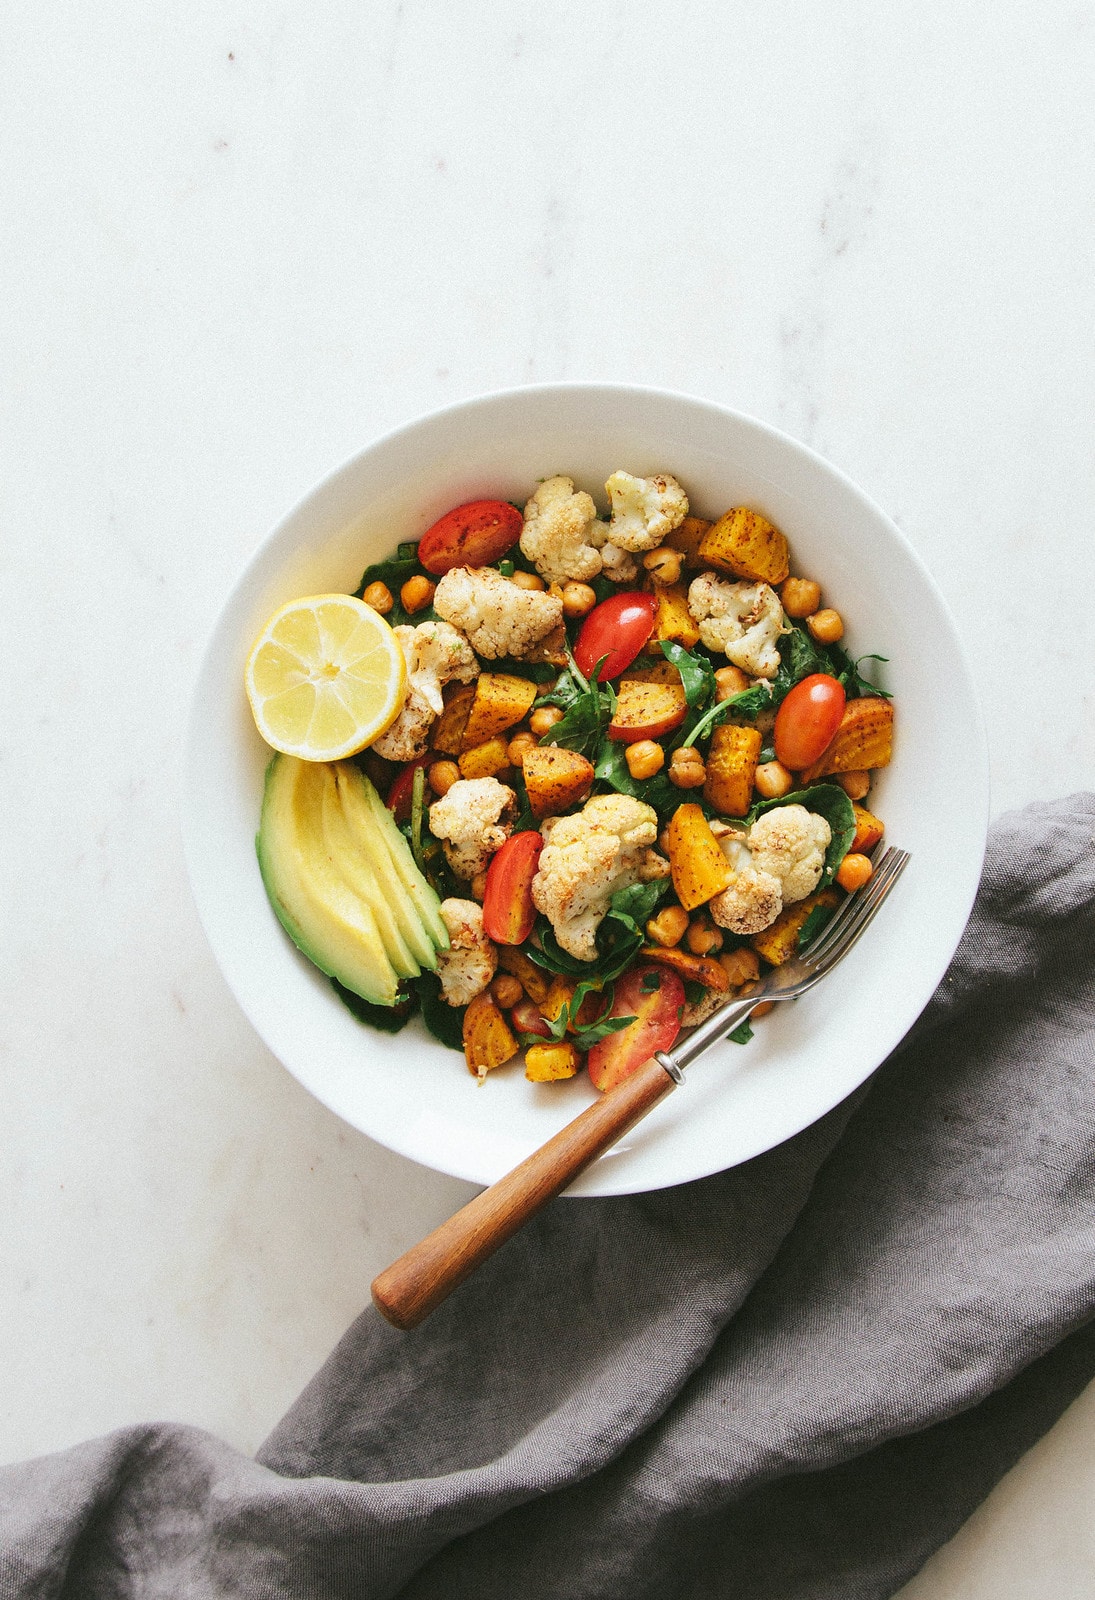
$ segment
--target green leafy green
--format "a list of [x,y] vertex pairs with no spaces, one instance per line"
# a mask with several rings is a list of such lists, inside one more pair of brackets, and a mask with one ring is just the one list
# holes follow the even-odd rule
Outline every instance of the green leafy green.
[[888,658],[871,653],[853,660],[839,643],[827,647],[833,663],[834,673],[844,688],[847,698],[880,697],[889,699],[893,696],[886,690],[867,679],[860,671],[860,662],[867,661],[887,662]]
[[[585,981],[579,983],[572,998],[554,1020],[548,1020],[551,1038],[556,1041],[563,1040],[569,1030],[576,1047],[584,1051],[614,1033],[621,1031],[636,1020],[633,1016],[613,1018],[608,1015],[613,1003],[613,989],[611,984],[603,987],[599,981]],[[578,1016],[584,1001],[590,993],[603,993],[604,1002],[596,1019],[591,1024],[579,1025]]]
[[855,835],[856,825],[851,800],[840,786],[832,783],[819,783],[801,791],[795,791],[780,798],[756,803],[745,818],[746,825],[750,825],[761,815],[775,808],[796,803],[824,817],[830,826],[832,837],[826,853],[825,866],[818,887],[824,887],[832,881]]
[[670,889],[670,880],[666,878],[621,889],[612,896],[608,911],[597,932],[597,954],[593,961],[579,960],[560,947],[549,921],[540,916],[526,950],[531,959],[538,965],[549,971],[586,980],[593,988],[603,988],[615,980],[631,963],[646,940],[645,925]]
[[402,1030],[411,1019],[417,1009],[416,998],[413,994],[395,1006],[383,1006],[368,1002],[332,977],[330,981],[336,995],[359,1021],[386,1032],[394,1034]]
[[754,1036],[754,1031],[749,1020],[748,1018],[726,1036],[730,1041],[740,1045],[746,1045]]
[[418,541],[407,541],[397,544],[396,560],[415,560],[417,563]]
[[[525,678],[539,686],[554,681],[559,675],[559,667],[545,662],[531,662],[509,657],[504,657],[488,662],[485,669],[492,673],[507,674]],[[539,704],[552,703],[545,700],[538,700]]]
[[451,1007],[441,999],[441,984],[436,974],[424,972],[414,983],[417,990],[423,1019],[430,1032],[445,1046],[463,1054],[463,1021],[466,1007]]
[[637,780],[633,778],[626,763],[626,744],[605,738],[594,758],[595,776],[618,792],[639,799],[652,806],[662,816],[674,810],[681,802],[681,791],[671,784],[663,771],[646,780]]
[[797,947],[800,951],[806,949],[821,932],[830,920],[834,912],[834,908],[818,904],[809,914],[799,931]]
[[640,935],[645,942],[645,925],[653,916],[669,890],[671,880],[666,877],[643,883],[636,883],[616,891],[611,898],[607,916],[617,921],[630,931]]
[[414,555],[403,558],[397,557],[374,563],[366,568],[357,591],[358,596],[362,595],[367,587],[374,582],[383,582],[398,600],[399,589],[410,577],[425,573]]
[[662,641],[661,648],[664,655],[680,672],[688,706],[693,709],[701,708],[709,702],[716,690],[714,666],[708,657],[694,653],[673,641]]
[[605,657],[600,658],[589,680],[584,676],[571,655],[566,672],[562,675],[551,693],[538,698],[537,705],[557,704],[564,708],[563,718],[551,728],[546,737],[551,744],[589,756],[599,748],[616,708],[617,698],[612,685],[600,685],[596,678]]

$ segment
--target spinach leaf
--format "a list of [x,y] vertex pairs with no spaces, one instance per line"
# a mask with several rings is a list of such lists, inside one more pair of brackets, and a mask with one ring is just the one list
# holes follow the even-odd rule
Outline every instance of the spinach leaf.
[[643,883],[636,883],[615,892],[611,897],[608,917],[616,920],[632,932],[640,934],[645,942],[645,924],[651,919],[670,888],[671,880],[666,877]]
[[398,602],[399,589],[410,577],[425,573],[415,556],[401,558],[395,557],[372,564],[366,568],[356,592],[359,598],[369,585],[375,582],[382,582],[388,587]]
[[[613,989],[611,984],[603,987],[600,982],[580,982],[569,1004],[563,1007],[558,1017],[548,1023],[552,1038],[557,1041],[564,1039],[569,1029],[576,1047],[584,1051],[613,1033],[621,1031],[636,1020],[633,1016],[613,1018],[608,1016],[613,1003]],[[579,1010],[590,993],[603,993],[604,1002],[597,1017],[593,1022],[583,1026],[578,1023]]]
[[892,698],[891,694],[866,678],[860,671],[860,662],[869,660],[884,663],[889,659],[877,654],[866,654],[856,659],[851,658],[839,643],[827,647],[833,663],[833,674],[841,683],[848,699],[870,697]]
[[404,560],[413,559],[417,561],[418,541],[408,541],[397,544],[396,560]]
[[[545,662],[531,662],[509,657],[502,657],[485,664],[484,670],[492,673],[507,674],[525,678],[538,685],[552,682],[559,677],[559,667]],[[539,700],[540,704],[553,702]]]
[[569,686],[561,679],[552,695],[543,697],[538,703],[564,704],[566,708],[562,719],[552,727],[547,738],[550,743],[588,756],[598,748],[616,709],[617,699],[613,686],[599,684],[596,677],[605,658],[600,659],[588,681],[571,658],[568,670]]
[[337,996],[359,1021],[382,1031],[394,1034],[402,1030],[417,1010],[417,1003],[414,995],[392,1007],[379,1005],[366,1001],[332,977],[330,982]]
[[694,654],[674,641],[662,641],[661,648],[664,655],[680,672],[688,707],[695,709],[705,706],[715,693],[715,670],[708,657]]
[[448,1048],[463,1053],[463,1021],[466,1007],[451,1007],[441,999],[441,984],[436,974],[424,972],[415,982],[424,1022],[431,1033]]
[[726,1036],[730,1041],[740,1045],[746,1045],[754,1036],[754,1031],[749,1020],[748,1018]]
[[605,987],[616,979],[632,961],[646,940],[645,923],[653,914],[671,886],[671,879],[665,878],[619,890],[612,897],[608,911],[597,932],[597,954],[593,961],[579,960],[562,949],[549,922],[542,916],[538,917],[532,938],[525,948],[531,959],[545,970],[585,980],[591,987]]
[[755,719],[764,711],[772,707],[774,703],[773,690],[766,681],[754,685],[737,695],[732,697],[729,703],[736,714]]
[[593,759],[596,777],[618,792],[641,800],[654,807],[660,817],[671,812],[681,803],[681,791],[671,784],[663,771],[650,779],[638,780],[633,778],[626,763],[626,744],[605,738]]
[[855,835],[856,823],[851,801],[840,785],[823,782],[801,791],[792,792],[781,798],[755,803],[744,821],[750,825],[761,815],[777,807],[798,804],[824,817],[829,823],[832,836],[826,855],[824,868],[818,887],[824,887],[832,881]]
[[690,1006],[697,1006],[704,1000],[708,991],[703,985],[693,980],[685,979],[684,984],[686,1003]]
[[800,951],[805,949],[821,932],[830,920],[834,912],[834,908],[818,904],[809,914],[799,932],[797,947]]

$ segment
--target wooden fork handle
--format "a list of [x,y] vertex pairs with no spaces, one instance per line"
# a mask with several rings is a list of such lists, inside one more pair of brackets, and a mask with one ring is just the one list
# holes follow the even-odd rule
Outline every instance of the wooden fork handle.
[[372,1298],[380,1313],[397,1328],[408,1329],[418,1325],[474,1270],[675,1087],[675,1081],[653,1057],[594,1103],[504,1177],[493,1184],[377,1276],[372,1285]]

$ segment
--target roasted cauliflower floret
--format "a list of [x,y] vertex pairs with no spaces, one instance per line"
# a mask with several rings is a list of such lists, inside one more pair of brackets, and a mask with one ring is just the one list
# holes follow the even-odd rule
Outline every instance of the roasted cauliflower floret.
[[621,550],[634,552],[651,550],[662,544],[666,536],[678,526],[688,514],[689,504],[683,488],[675,478],[667,474],[657,474],[647,478],[637,478],[624,471],[615,471],[607,481],[605,487],[611,501],[612,513],[609,535],[611,542]]
[[638,564],[630,553],[616,545],[610,538],[611,528],[608,522],[598,521],[590,531],[589,538],[599,549],[604,576],[617,583],[631,582],[638,574]]
[[442,797],[429,807],[429,827],[434,836],[441,840],[446,859],[455,876],[468,881],[485,869],[492,854],[501,847],[509,835],[516,812],[516,797],[513,791],[493,777],[457,780]]
[[521,588],[493,568],[461,568],[450,569],[438,582],[433,601],[435,611],[464,635],[477,655],[488,660],[509,656],[521,659],[536,646],[562,622],[562,602],[557,596]]
[[687,1001],[681,1011],[680,1018],[682,1027],[694,1027],[706,1020],[728,1000],[727,994],[714,989],[704,989],[701,996],[694,1004]]
[[532,886],[533,902],[552,924],[560,946],[579,960],[593,960],[596,955],[595,932],[608,911],[611,894],[631,884],[668,876],[670,863],[650,848],[657,836],[657,814],[651,806],[628,796],[613,794],[590,799],[578,814],[545,820],[541,830],[545,843]]
[[497,950],[484,933],[482,907],[473,901],[447,897],[440,905],[440,913],[450,936],[450,949],[439,952],[437,970],[441,984],[443,1001],[452,1006],[466,1006],[490,984],[497,967]]
[[559,475],[544,480],[524,507],[525,526],[520,539],[521,551],[547,582],[587,581],[601,573],[603,562],[598,546],[604,540],[591,537],[602,524],[598,524],[595,504],[588,493],[576,490],[572,478]]
[[694,579],[688,590],[688,608],[699,627],[702,643],[711,651],[722,651],[733,664],[756,677],[771,678],[777,673],[780,663],[777,642],[784,628],[782,605],[774,589],[767,583],[725,582],[710,571]]
[[784,905],[803,900],[816,889],[824,868],[825,853],[831,841],[831,828],[825,818],[797,804],[773,808],[755,821],[749,831],[748,844],[753,868],[779,879]]
[[719,837],[720,847],[736,874],[731,884],[708,902],[707,908],[713,920],[719,925],[739,935],[757,933],[770,926],[783,908],[781,879],[767,871],[757,869],[742,832],[733,831]]
[[408,694],[399,716],[372,747],[385,759],[401,762],[411,761],[426,751],[430,728],[443,709],[442,687],[450,681],[469,682],[478,675],[479,666],[466,639],[446,622],[430,620],[416,626],[402,625],[393,630],[404,655],[408,678]]

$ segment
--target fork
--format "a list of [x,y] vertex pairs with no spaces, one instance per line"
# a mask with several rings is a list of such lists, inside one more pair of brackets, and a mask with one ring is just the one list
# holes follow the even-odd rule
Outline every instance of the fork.
[[790,1000],[801,996],[828,974],[859,940],[896,884],[910,857],[906,851],[891,847],[882,854],[866,887],[849,897],[804,951],[773,970],[746,996],[725,1004],[670,1051],[658,1052],[507,1174],[482,1192],[380,1274],[372,1283],[372,1298],[379,1312],[398,1329],[409,1329],[419,1324],[500,1246],[683,1081],[685,1069],[713,1044],[741,1025],[761,1002]]

